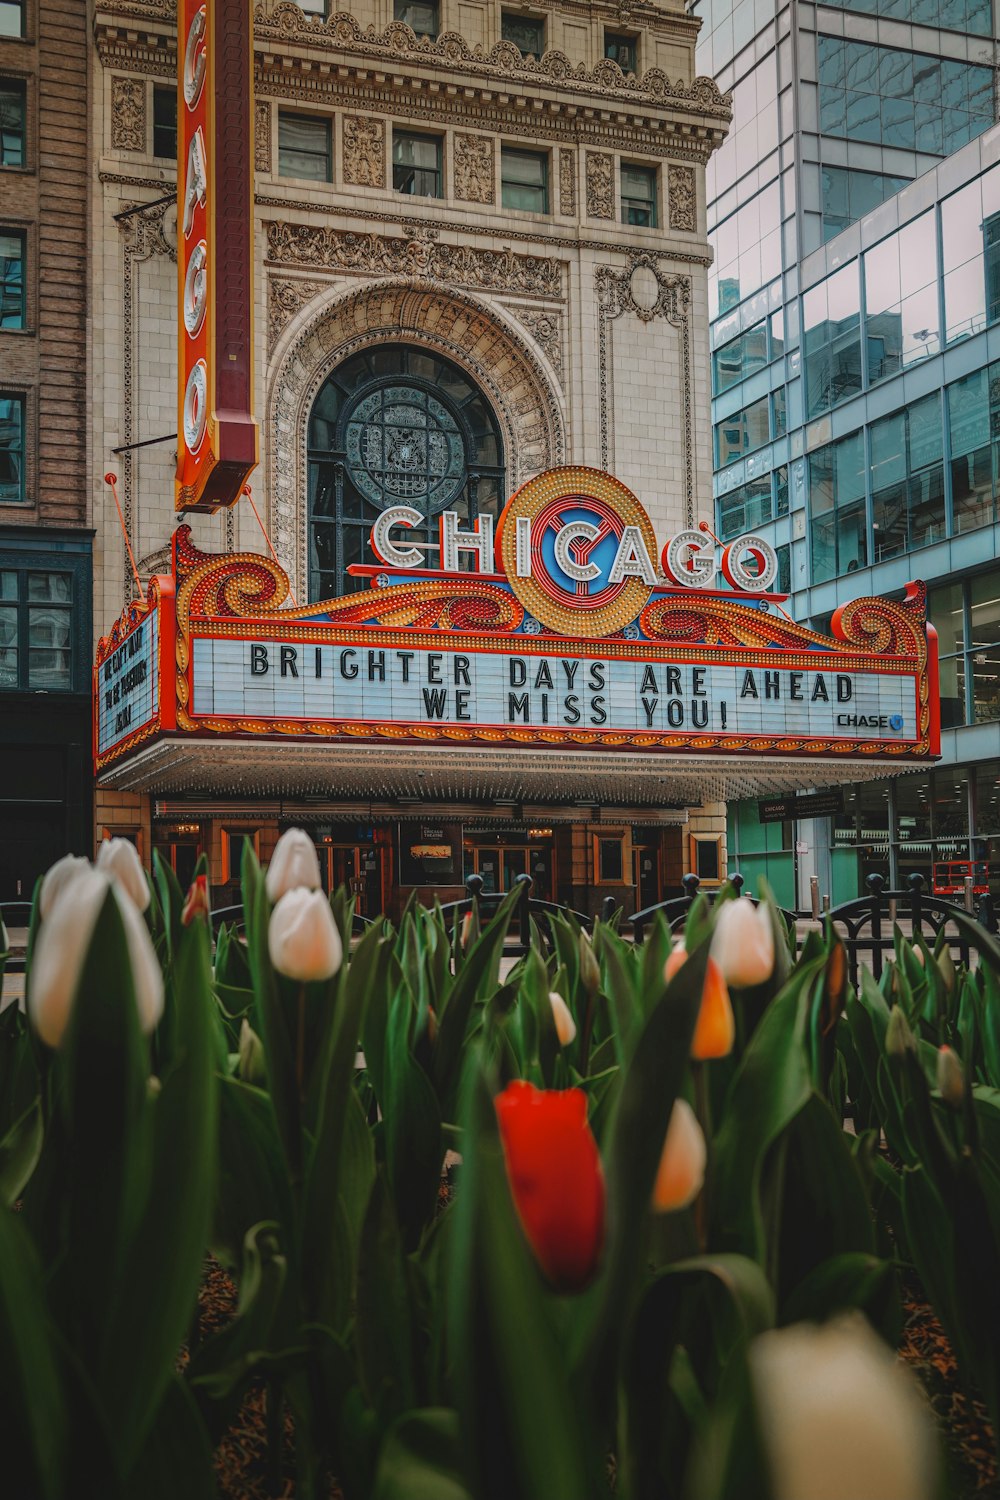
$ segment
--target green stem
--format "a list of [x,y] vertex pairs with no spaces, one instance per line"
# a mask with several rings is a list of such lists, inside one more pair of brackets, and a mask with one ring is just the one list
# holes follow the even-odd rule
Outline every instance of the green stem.
[[299,989],[297,1009],[296,1068],[296,1074],[297,1088],[300,1104],[304,1104],[305,1046],[305,984],[301,983]]
[[710,1096],[708,1084],[707,1064],[703,1061],[692,1060],[692,1069],[696,1117],[701,1127],[706,1143],[706,1163],[704,1184],[695,1204],[695,1222],[699,1246],[703,1254],[708,1248],[709,1212],[712,1167],[712,1129]]

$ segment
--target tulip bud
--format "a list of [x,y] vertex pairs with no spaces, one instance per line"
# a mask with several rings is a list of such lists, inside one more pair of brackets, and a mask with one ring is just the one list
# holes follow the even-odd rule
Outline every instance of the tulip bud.
[[140,1026],[145,1033],[152,1032],[162,1015],[164,994],[162,974],[145,924],[132,900],[125,895],[119,882],[96,870],[88,870],[66,884],[39,930],[30,976],[29,1007],[31,1023],[44,1043],[55,1049],[61,1045],[94,929],[110,888],[114,892],[125,933]]
[[747,897],[725,901],[719,909],[711,944],[711,954],[717,963],[728,986],[742,988],[760,985],[772,977],[775,964],[775,946],[769,911],[765,903],[754,906]]
[[599,1152],[587,1120],[587,1099],[582,1090],[544,1091],[517,1079],[495,1098],[495,1107],[511,1193],[524,1233],[544,1274],[558,1291],[581,1291],[596,1274],[604,1239],[605,1187]]
[[181,917],[182,925],[189,926],[194,920],[199,919],[208,922],[211,916],[207,876],[203,874],[197,876],[189,888],[182,910]]
[[468,944],[472,927],[472,912],[471,910],[464,915],[461,926],[460,933],[460,946],[464,952]]
[[935,954],[935,961],[944,984],[946,994],[950,996],[954,993],[958,982],[956,969],[949,947],[947,943]]
[[238,1075],[243,1081],[254,1084],[264,1084],[266,1077],[266,1069],[262,1042],[245,1018],[241,1021],[237,1068]]
[[[727,987],[721,971],[710,955],[707,960],[706,971],[699,1012],[691,1045],[691,1058],[699,1062],[727,1056],[732,1049],[735,1038],[735,1020]],[[675,945],[665,964],[664,977],[668,984],[689,956],[682,940]]]
[[151,897],[146,875],[135,846],[126,839],[112,838],[101,843],[95,863],[95,868],[118,883],[120,887],[131,899],[138,911],[143,912],[149,906]]
[[887,1052],[901,1057],[907,1050],[916,1052],[916,1044],[912,1030],[901,1007],[897,1004],[892,1006],[886,1030],[885,1043]]
[[289,978],[302,982],[327,980],[339,969],[343,956],[342,943],[327,898],[322,892],[296,888],[281,896],[271,915],[268,936],[270,958],[275,970]]
[[965,1077],[961,1062],[951,1047],[943,1045],[938,1048],[936,1074],[937,1087],[944,1101],[956,1110],[962,1108],[965,1092]]
[[50,867],[43,879],[39,896],[39,914],[42,920],[47,919],[58,897],[68,884],[91,869],[90,863],[86,858],[67,854]]
[[872,1330],[863,1316],[857,1312],[834,1319],[820,1327],[802,1323],[762,1334],[750,1347],[749,1359],[756,1410],[769,1467],[773,1500],[929,1500],[936,1491],[934,1421],[915,1379]]
[[704,1135],[693,1110],[686,1100],[678,1097],[674,1103],[652,1194],[653,1211],[661,1213],[687,1208],[694,1200],[703,1187],[707,1160],[707,1148]]
[[549,992],[549,998],[560,1046],[564,1047],[570,1045],[577,1035],[577,1027],[570,1011],[563,997],[556,992]]
[[580,980],[588,995],[595,995],[600,986],[601,979],[600,968],[589,936],[585,931],[581,931],[579,939],[579,962]]
[[312,839],[301,829],[293,828],[286,831],[278,840],[268,868],[265,880],[266,892],[271,902],[276,904],[289,891],[299,888],[318,890],[321,884],[318,856]]

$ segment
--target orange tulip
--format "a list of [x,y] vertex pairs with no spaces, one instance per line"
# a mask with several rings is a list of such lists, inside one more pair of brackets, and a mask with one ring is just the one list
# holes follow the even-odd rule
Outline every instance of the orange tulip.
[[[693,1060],[703,1061],[727,1056],[732,1049],[735,1036],[735,1021],[727,987],[721,969],[710,956],[707,965],[699,1012],[691,1045],[691,1056]],[[673,949],[666,962],[664,978],[668,984],[688,957],[685,946],[681,941]]]
[[494,1099],[509,1185],[523,1231],[545,1276],[559,1292],[581,1291],[596,1274],[604,1241],[605,1189],[600,1156],[587,1119],[587,1097],[580,1089],[542,1091],[523,1080],[514,1080]]

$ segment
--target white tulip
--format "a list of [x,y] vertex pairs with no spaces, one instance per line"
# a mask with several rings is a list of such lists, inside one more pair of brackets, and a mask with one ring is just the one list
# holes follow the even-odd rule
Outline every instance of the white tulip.
[[29,1015],[38,1034],[49,1047],[58,1048],[62,1043],[94,929],[109,890],[113,891],[125,933],[140,1026],[145,1033],[152,1032],[162,1015],[164,998],[162,973],[146,927],[133,901],[123,891],[119,883],[98,870],[88,870],[66,884],[39,929],[30,976]]
[[556,992],[549,992],[549,998],[556,1030],[560,1046],[564,1047],[572,1043],[577,1034],[577,1027],[568,1006],[562,996]]
[[48,918],[59,896],[68,884],[91,869],[90,863],[86,858],[67,854],[50,867],[43,879],[39,897],[39,913],[42,921]]
[[289,891],[299,888],[318,890],[321,884],[319,863],[315,845],[310,837],[302,829],[294,828],[286,831],[278,840],[266,874],[265,883],[267,894],[272,903],[276,903]]
[[140,912],[145,911],[150,903],[150,892],[144,869],[134,845],[122,838],[112,838],[101,843],[95,863],[95,868],[117,882],[122,890],[127,894]]
[[688,1207],[698,1195],[704,1183],[707,1155],[707,1148],[704,1134],[693,1110],[686,1100],[677,1097],[674,1103],[654,1185],[652,1199],[654,1211],[659,1213],[670,1212]]
[[821,1326],[801,1324],[765,1333],[750,1346],[749,1357],[757,1410],[770,1468],[774,1500],[929,1500],[935,1492],[936,1451],[932,1436],[934,1421],[916,1382],[874,1332],[861,1313],[851,1313]]
[[759,985],[770,978],[774,971],[775,957],[774,937],[767,907],[763,902],[755,908],[747,897],[726,901],[720,908],[712,940],[710,952],[729,986],[741,988]]
[[268,937],[270,958],[275,970],[289,978],[302,982],[327,980],[339,969],[343,956],[342,944],[327,898],[322,892],[296,888],[282,896],[271,914]]

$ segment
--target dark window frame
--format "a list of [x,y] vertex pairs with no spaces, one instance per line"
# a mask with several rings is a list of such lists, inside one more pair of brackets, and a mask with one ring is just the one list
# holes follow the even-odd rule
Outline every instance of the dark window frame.
[[[550,201],[550,152],[543,150],[539,151],[501,143],[501,206],[515,212],[525,212],[547,215],[551,212]],[[509,163],[514,157],[537,160],[542,164],[542,182],[540,186],[543,207],[539,208],[528,208],[508,203],[505,199],[505,191],[508,186],[518,189],[534,188],[535,184],[528,184],[507,179],[504,174],[505,161]]]
[[[501,10],[501,39],[510,42],[517,47],[522,57],[540,59],[548,48],[548,31],[546,18],[542,16],[525,15],[506,10]],[[540,29],[540,47],[524,48],[516,38],[508,33],[520,26],[529,26]]]
[[[639,38],[637,34],[614,32],[606,29],[604,33],[604,58],[617,61],[625,74],[631,73],[638,74],[639,54]],[[629,66],[625,65],[618,54],[624,50],[631,52]]]
[[27,465],[26,461],[27,445],[28,403],[27,395],[24,391],[6,390],[0,387],[0,402],[13,402],[20,407],[20,469],[19,482],[20,494],[17,499],[7,499],[0,496],[0,506],[21,508],[31,503],[27,491]]
[[[333,180],[333,134],[331,117],[315,113],[278,109],[278,175],[289,180],[316,182],[330,184]],[[281,141],[282,124],[287,121],[303,122],[322,128],[325,138],[325,146],[322,152],[293,147],[283,148],[297,156],[323,157],[325,161],[325,177],[305,177],[295,172],[285,171],[283,167],[283,149]]]
[[[89,540],[82,542],[79,536],[52,536],[41,547],[34,538],[23,540],[15,534],[5,537],[0,556],[0,572],[15,572],[18,576],[18,636],[18,684],[0,687],[0,694],[23,693],[48,693],[59,697],[89,695],[92,689],[91,598],[93,563]],[[70,615],[69,649],[70,650],[69,687],[31,687],[28,676],[30,662],[28,636],[30,607],[38,608],[44,601],[28,599],[28,574],[71,574],[71,602],[67,605],[57,603],[53,607],[68,610]]]
[[22,77],[6,75],[0,77],[0,94],[9,93],[12,98],[18,98],[20,102],[18,128],[8,133],[17,137],[19,144],[19,159],[7,161],[5,142],[8,132],[0,128],[0,170],[22,171],[28,169],[27,152],[28,128],[27,130],[28,100],[27,80]]
[[[440,33],[441,23],[440,4],[438,0],[412,0],[394,0],[394,19],[409,25],[418,38],[425,36],[435,40]],[[414,26],[412,16],[406,13],[415,10],[428,10],[434,13],[433,27]]]
[[[0,237],[9,236],[20,241],[20,253],[17,258],[20,264],[19,302],[19,313],[16,321],[6,323],[5,303],[3,290],[6,280],[5,274],[0,274],[0,327],[3,331],[24,330],[28,327],[27,282],[27,229],[21,226],[0,223]],[[5,265],[4,261],[0,258],[0,266]]]
[[[392,181],[393,191],[402,195],[441,200],[444,196],[444,140],[442,136],[433,133],[393,127],[392,134]],[[395,158],[397,141],[417,140],[434,144],[436,154],[436,164],[435,168],[416,167],[408,163],[397,163]],[[411,192],[405,187],[399,185],[399,177],[408,171],[412,172],[422,184],[426,177],[434,177],[436,190],[432,192],[418,191]]]
[[[659,224],[658,200],[659,196],[659,172],[657,166],[623,160],[620,164],[619,178],[620,213],[622,223],[634,227],[657,228]],[[649,197],[641,199],[625,192],[625,172],[640,174],[649,185]],[[650,216],[645,222],[628,216],[633,212],[641,212],[644,208]]]
[[9,8],[20,15],[20,27],[15,31],[0,30],[0,40],[27,40],[28,6],[28,0],[3,0],[3,8]]
[[[159,159],[176,161],[177,153],[177,89],[154,83],[152,103],[152,155]],[[173,100],[172,122],[166,123],[157,119],[157,100],[165,102],[169,98]],[[167,137],[172,137],[172,150],[162,150],[157,147],[167,145]]]

